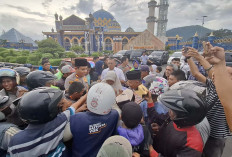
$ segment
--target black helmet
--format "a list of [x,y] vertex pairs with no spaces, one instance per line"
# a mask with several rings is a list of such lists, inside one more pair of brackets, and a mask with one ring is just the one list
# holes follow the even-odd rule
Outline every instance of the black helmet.
[[197,124],[203,120],[206,115],[207,111],[206,103],[205,102],[203,98],[198,94],[192,90],[186,89],[182,89],[178,90],[170,90],[159,96],[158,100],[164,105],[176,113],[176,117],[174,120],[175,124],[179,127],[183,127],[196,125]]
[[15,70],[8,68],[1,68],[0,71],[0,80],[1,82],[3,77],[7,77],[15,79],[17,84],[19,84],[20,79],[18,74]]
[[46,82],[53,80],[57,79],[56,78],[54,75],[48,72],[42,71],[34,71],[27,75],[26,81],[28,89],[31,90],[36,88],[45,86]]
[[42,124],[48,122],[52,120],[56,117],[59,112],[59,109],[58,104],[61,100],[63,96],[63,92],[60,90],[48,87],[41,87],[29,92],[23,96],[19,102],[18,107],[18,111],[21,118],[25,121],[30,124]]
[[30,69],[26,67],[17,67],[13,69],[21,76],[26,75],[28,75],[30,73]]

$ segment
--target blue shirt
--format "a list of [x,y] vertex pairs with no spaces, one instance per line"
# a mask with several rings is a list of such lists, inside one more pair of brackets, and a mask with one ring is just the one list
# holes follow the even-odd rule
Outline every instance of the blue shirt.
[[78,113],[70,117],[70,127],[73,137],[73,141],[72,156],[75,157],[96,157],[99,150],[106,139],[111,136],[116,134],[116,128],[119,116],[117,111],[113,109],[111,112],[106,115],[98,115],[91,112],[84,112]]

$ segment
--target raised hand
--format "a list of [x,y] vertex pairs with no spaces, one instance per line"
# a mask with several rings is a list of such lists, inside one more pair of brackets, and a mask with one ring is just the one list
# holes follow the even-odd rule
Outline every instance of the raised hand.
[[210,48],[208,53],[206,57],[205,55],[205,59],[210,63],[214,65],[216,64],[225,63],[225,53],[223,48],[219,47],[213,47],[211,48]]
[[196,49],[195,49],[191,47],[190,46],[188,52],[187,57],[193,57],[198,60],[199,60],[201,56]]

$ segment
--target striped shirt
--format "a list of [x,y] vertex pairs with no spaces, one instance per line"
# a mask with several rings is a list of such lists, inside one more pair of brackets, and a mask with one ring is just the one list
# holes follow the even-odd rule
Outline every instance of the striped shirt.
[[44,124],[35,125],[29,124],[29,126],[24,130],[15,135],[11,140],[8,148],[8,152],[11,157],[20,157],[41,156],[49,156],[58,157],[62,156],[66,148],[65,147],[62,141],[64,132],[64,129],[70,118],[70,115],[73,115],[75,112],[74,108],[70,107],[65,111],[60,114],[58,114],[56,118],[51,121]]
[[210,131],[210,136],[216,138],[226,138],[229,136],[231,136],[230,130],[227,123],[225,114],[223,106],[222,106],[217,94],[215,86],[212,80],[211,79],[207,79],[206,83],[208,92],[206,97],[206,101],[208,106],[208,110],[209,110],[207,114],[207,118],[209,122],[211,130]]

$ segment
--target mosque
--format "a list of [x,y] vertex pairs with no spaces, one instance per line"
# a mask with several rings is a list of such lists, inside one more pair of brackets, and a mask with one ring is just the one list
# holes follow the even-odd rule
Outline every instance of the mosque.
[[[55,14],[55,30],[52,28],[51,32],[44,32],[42,33],[48,37],[46,38],[52,38],[57,41],[62,46],[67,50],[69,50],[71,46],[76,45],[82,46],[86,52],[92,51],[96,51],[109,50],[116,52],[123,49],[136,49],[159,50],[164,49],[164,42],[161,41],[166,37],[167,14],[168,4],[168,0],[160,0],[160,4],[158,5],[155,0],[151,0],[148,4],[149,12],[149,16],[146,20],[147,24],[147,29],[143,32],[136,32],[132,27],[128,27],[123,33],[120,25],[112,14],[102,8],[92,14],[90,13],[88,18],[82,19],[76,15],[72,15],[64,19],[63,19],[62,15]],[[158,20],[155,16],[155,8],[159,7],[159,17]],[[157,38],[154,34],[155,24],[157,21]]]

